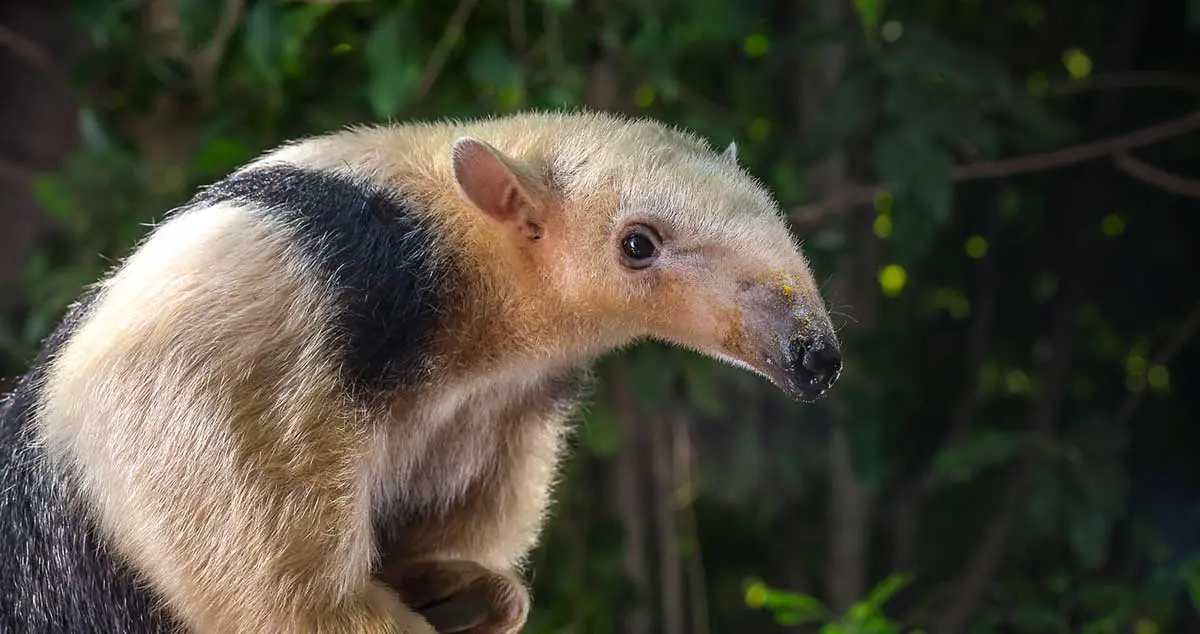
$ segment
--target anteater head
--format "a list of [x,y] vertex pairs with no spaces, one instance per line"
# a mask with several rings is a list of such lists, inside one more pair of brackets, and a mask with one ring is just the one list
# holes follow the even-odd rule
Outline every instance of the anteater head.
[[686,347],[759,374],[796,399],[817,400],[837,381],[842,368],[839,343],[809,266],[770,192],[738,165],[735,145],[718,153],[697,137],[650,121],[593,116],[546,121],[545,142],[518,144],[464,133],[451,143],[451,171],[459,193],[469,205],[491,217],[491,238],[510,247],[513,275],[539,287],[533,296],[561,327],[555,336],[566,349],[590,351],[648,337]]

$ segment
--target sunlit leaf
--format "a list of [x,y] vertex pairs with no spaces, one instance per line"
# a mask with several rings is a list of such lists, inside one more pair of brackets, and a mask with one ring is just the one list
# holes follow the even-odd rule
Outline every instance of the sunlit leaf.
[[751,57],[760,57],[767,53],[769,46],[769,42],[767,37],[762,34],[753,34],[745,38],[743,47],[747,55]]
[[894,596],[898,592],[911,584],[912,580],[911,575],[895,573],[889,575],[878,583],[869,593],[864,601],[876,610],[882,610],[884,604]]
[[1062,58],[1063,63],[1072,78],[1078,80],[1087,78],[1092,73],[1092,62],[1090,57],[1083,51],[1077,48],[1071,48],[1064,52]]
[[817,599],[809,595],[770,587],[758,579],[746,585],[744,600],[748,607],[765,609],[772,613],[773,618],[778,624],[789,625],[817,622],[827,617],[825,606]]
[[907,280],[907,273],[903,266],[896,264],[889,264],[881,268],[878,277],[879,284],[884,294],[890,297],[898,296],[902,292]]
[[1134,622],[1133,634],[1159,634],[1160,630],[1157,623],[1152,619],[1145,617],[1140,617]]
[[854,7],[862,24],[864,32],[871,34],[877,33],[882,13],[885,0],[854,0]]
[[744,601],[748,607],[755,608],[760,608],[765,606],[767,601],[769,589],[764,583],[759,580],[755,580],[745,585],[744,594]]

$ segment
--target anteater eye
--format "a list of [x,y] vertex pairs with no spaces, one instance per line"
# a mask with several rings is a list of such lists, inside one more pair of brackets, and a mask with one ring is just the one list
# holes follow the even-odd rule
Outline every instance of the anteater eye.
[[643,268],[649,265],[658,256],[658,239],[649,229],[639,227],[628,230],[621,241],[622,260],[625,265],[631,268]]

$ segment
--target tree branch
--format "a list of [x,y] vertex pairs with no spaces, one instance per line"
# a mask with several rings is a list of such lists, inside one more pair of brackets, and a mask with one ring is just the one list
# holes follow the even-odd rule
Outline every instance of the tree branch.
[[650,473],[653,487],[651,495],[657,540],[660,621],[658,631],[664,634],[683,634],[686,630],[685,587],[685,574],[681,553],[677,506],[677,497],[680,486],[678,478],[680,471],[676,462],[676,436],[683,415],[677,406],[667,406],[655,414],[649,433]]
[[709,634],[711,630],[709,622],[709,606],[706,588],[707,584],[695,506],[696,490],[694,444],[691,435],[691,419],[684,419],[677,429],[676,440],[676,464],[681,471],[679,479],[683,488],[679,496],[681,524],[688,543],[687,553],[688,593],[690,598],[691,618],[689,631],[693,634]]
[[1084,143],[1057,150],[1007,159],[960,166],[953,171],[953,179],[959,181],[983,178],[997,178],[1063,167],[1156,143],[1200,129],[1200,111],[1195,111],[1181,117],[1118,136]]
[[466,24],[478,4],[478,0],[460,0],[448,21],[439,40],[435,45],[426,64],[421,73],[419,85],[410,104],[414,105],[422,101],[438,78],[455,45],[459,40]]
[[[964,165],[954,168],[950,177],[952,182],[1008,177],[1026,173],[1052,170],[1129,151],[1186,134],[1200,129],[1200,110],[1186,115],[1124,134],[1050,151],[997,160]],[[810,222],[835,214],[847,205],[857,205],[871,202],[886,189],[878,184],[850,188],[834,194],[828,199],[797,208],[792,215],[799,220]]]
[[31,180],[36,177],[36,172],[30,168],[4,157],[0,157],[0,178],[17,182],[25,182]]
[[232,37],[236,32],[241,22],[245,7],[245,0],[226,0],[218,22],[209,40],[193,59],[192,64],[196,85],[202,95],[208,94],[217,69]]
[[1057,95],[1070,95],[1093,91],[1110,90],[1120,90],[1134,88],[1160,88],[1200,94],[1200,78],[1168,71],[1130,71],[1096,75],[1084,80],[1071,80],[1051,86],[1050,93]]
[[1155,167],[1127,153],[1117,153],[1112,159],[1115,167],[1127,175],[1146,184],[1177,196],[1193,198],[1200,198],[1200,181],[1189,179]]
[[44,49],[34,42],[4,25],[0,25],[0,47],[7,48],[39,70],[52,74],[57,74],[57,68],[54,61]]
[[511,43],[517,52],[519,59],[523,58],[528,47],[523,0],[508,0],[508,21]]
[[612,489],[612,508],[622,530],[621,560],[626,578],[634,596],[616,620],[621,624],[622,631],[631,634],[649,634],[652,630],[652,616],[647,602],[652,595],[645,511],[649,486],[644,470],[648,428],[628,381],[627,359],[614,359],[607,381],[612,390],[612,405],[622,427],[619,446],[611,467]]

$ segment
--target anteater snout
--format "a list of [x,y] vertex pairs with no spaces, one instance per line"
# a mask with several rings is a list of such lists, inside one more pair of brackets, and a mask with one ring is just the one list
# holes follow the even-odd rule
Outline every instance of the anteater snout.
[[811,402],[822,398],[836,382],[840,376],[842,368],[842,356],[838,343],[832,335],[821,334],[793,339],[790,344],[789,378],[798,397],[804,401]]

